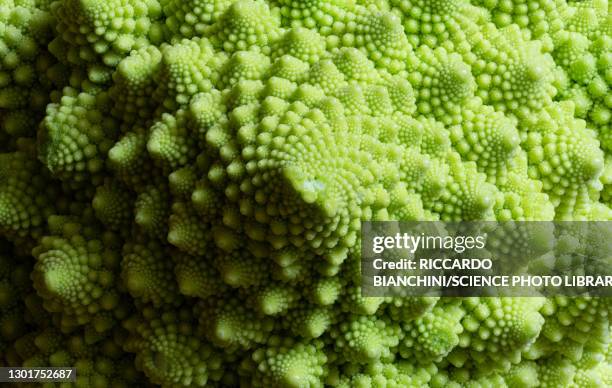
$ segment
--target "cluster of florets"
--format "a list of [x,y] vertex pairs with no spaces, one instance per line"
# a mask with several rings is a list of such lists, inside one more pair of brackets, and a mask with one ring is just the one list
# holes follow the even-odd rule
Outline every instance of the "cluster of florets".
[[114,0],[0,1],[0,142],[0,228],[5,243],[0,244],[0,365],[77,365],[80,386],[141,386],[367,387],[556,386],[596,387],[610,384],[610,301],[596,298],[363,298],[360,288],[360,222],[366,220],[500,220],[612,220],[611,29],[607,0],[568,2],[561,0],[506,1],[416,0],[345,1],[341,0]]

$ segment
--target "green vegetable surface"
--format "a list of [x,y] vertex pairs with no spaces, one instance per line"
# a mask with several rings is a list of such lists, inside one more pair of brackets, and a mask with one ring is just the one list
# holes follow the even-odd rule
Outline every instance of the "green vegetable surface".
[[611,298],[365,298],[360,293],[360,221],[365,220],[612,220],[612,17],[606,0],[0,0],[0,366],[76,366],[79,387],[404,387],[612,387]]

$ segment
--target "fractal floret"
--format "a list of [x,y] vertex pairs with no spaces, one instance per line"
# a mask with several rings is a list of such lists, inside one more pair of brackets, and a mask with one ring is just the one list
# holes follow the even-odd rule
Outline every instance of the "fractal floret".
[[367,297],[360,292],[361,221],[611,221],[612,213],[612,4],[599,0],[0,0],[0,366],[76,366],[78,387],[388,387],[607,387],[612,386],[611,297]]

